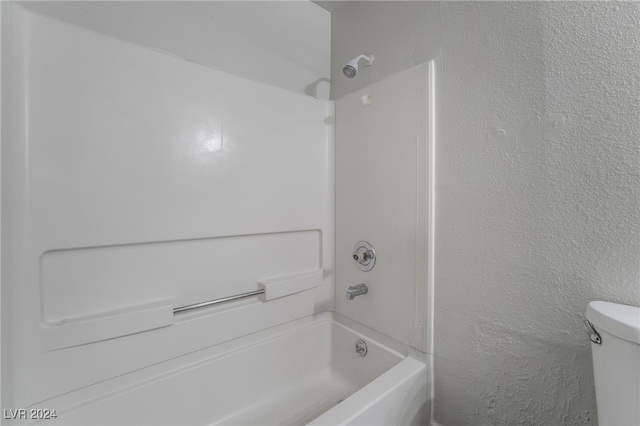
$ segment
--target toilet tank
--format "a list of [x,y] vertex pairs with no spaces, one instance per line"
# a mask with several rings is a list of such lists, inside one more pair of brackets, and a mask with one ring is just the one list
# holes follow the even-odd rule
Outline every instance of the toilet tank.
[[640,308],[636,307],[606,302],[597,301],[588,303],[586,316],[595,331],[600,335],[601,344],[592,343],[592,352],[598,417],[598,421],[601,426],[617,426],[640,425]]

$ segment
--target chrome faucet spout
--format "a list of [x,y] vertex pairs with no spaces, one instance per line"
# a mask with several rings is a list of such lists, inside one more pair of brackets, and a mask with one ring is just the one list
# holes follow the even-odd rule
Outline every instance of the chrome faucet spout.
[[368,292],[368,288],[366,284],[362,283],[354,286],[349,286],[347,292],[347,298],[348,300],[352,300],[357,296],[365,294]]

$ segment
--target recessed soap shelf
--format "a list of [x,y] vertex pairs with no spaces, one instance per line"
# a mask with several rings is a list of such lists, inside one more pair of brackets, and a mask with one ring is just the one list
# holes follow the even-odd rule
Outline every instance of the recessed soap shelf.
[[175,314],[216,305],[252,296],[259,296],[260,302],[265,302],[294,294],[320,286],[323,281],[323,268],[316,271],[278,277],[258,281],[258,290],[199,303],[175,308],[173,298],[165,298],[141,304],[80,317],[59,320],[52,323],[43,324],[45,346],[47,350],[57,350],[110,339],[173,325]]

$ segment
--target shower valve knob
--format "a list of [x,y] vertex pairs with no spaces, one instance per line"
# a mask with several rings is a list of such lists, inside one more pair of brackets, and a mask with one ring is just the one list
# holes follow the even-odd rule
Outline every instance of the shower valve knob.
[[370,271],[375,265],[376,258],[376,254],[374,248],[368,242],[364,241],[360,241],[355,244],[352,254],[352,257],[357,264],[358,268],[363,271]]
[[358,262],[366,262],[371,257],[368,251],[364,251],[359,253],[353,254],[353,258]]

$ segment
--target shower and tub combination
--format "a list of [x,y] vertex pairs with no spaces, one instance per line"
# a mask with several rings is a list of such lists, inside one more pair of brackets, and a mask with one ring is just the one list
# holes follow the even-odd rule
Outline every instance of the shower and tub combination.
[[[2,3],[3,85],[2,206],[3,305],[2,402],[6,422],[20,424],[428,424],[430,414],[432,333],[429,259],[432,200],[430,120],[431,64],[422,64],[333,101],[310,96],[301,89],[329,76],[330,15],[311,2],[161,2],[10,3]],[[373,54],[355,56],[344,68],[345,77],[360,77],[373,62]],[[262,62],[260,71],[246,61]],[[394,174],[384,172],[393,163]]]

